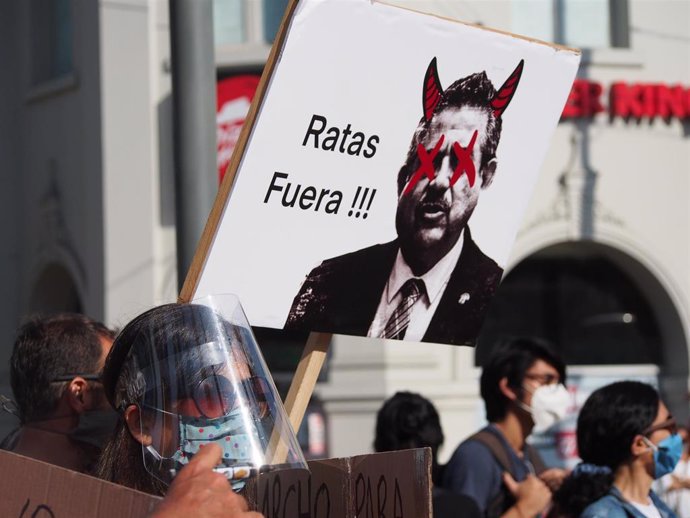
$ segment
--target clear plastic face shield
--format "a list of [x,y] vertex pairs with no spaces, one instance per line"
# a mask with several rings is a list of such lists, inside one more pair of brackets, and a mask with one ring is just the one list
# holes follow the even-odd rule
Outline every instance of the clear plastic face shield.
[[148,329],[141,330],[122,368],[131,370],[126,377],[133,381],[138,400],[130,403],[138,405],[140,418],[140,438],[145,468],[157,478],[168,484],[179,471],[207,443],[217,443],[223,450],[221,463],[214,469],[226,476],[236,491],[242,489],[247,478],[262,471],[284,468],[307,468],[305,460],[247,320],[237,298],[231,295],[208,297],[174,308],[174,314],[164,319],[151,319]]

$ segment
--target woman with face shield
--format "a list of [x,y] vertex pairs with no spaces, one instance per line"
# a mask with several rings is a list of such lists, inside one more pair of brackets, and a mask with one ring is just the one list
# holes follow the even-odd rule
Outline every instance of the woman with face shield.
[[643,383],[632,381],[622,381],[597,389],[586,401],[578,417],[577,438],[579,454],[582,459],[554,496],[554,507],[548,517],[572,518],[676,518],[675,514],[662,502],[652,490],[653,481],[673,471],[682,453],[682,441],[678,435],[675,421],[653,387]]
[[213,443],[222,448],[221,462],[213,469],[224,476],[235,491],[243,489],[247,478],[260,472],[281,467],[306,468],[305,462],[268,371],[237,299],[232,296],[215,296],[190,304],[169,304],[149,310],[129,323],[118,336],[106,361],[103,377],[106,393],[113,407],[124,417],[113,438],[104,449],[98,472],[103,479],[157,495],[165,494],[167,487],[178,473],[206,444]]

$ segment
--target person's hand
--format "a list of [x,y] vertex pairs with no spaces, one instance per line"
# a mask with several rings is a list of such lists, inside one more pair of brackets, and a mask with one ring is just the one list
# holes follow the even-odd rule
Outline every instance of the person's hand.
[[671,481],[670,485],[668,486],[667,491],[674,491],[682,489],[685,487],[682,480],[678,477],[674,474],[670,475]]
[[551,502],[551,491],[545,483],[537,477],[533,475],[529,475],[521,482],[516,482],[512,476],[508,473],[504,472],[503,477],[503,481],[507,488],[514,497],[516,501],[513,507],[517,509],[517,514],[524,518],[532,518],[545,511]]
[[567,477],[568,473],[566,470],[558,468],[552,468],[544,471],[538,476],[549,488],[553,492],[558,490],[562,484],[563,480]]
[[670,475],[671,479],[671,483],[667,490],[668,491],[673,491],[686,489],[690,489],[690,478],[677,477],[675,474]]
[[198,518],[262,518],[261,513],[248,511],[248,504],[243,497],[233,492],[229,483],[223,475],[211,470],[221,461],[222,449],[217,445],[212,443],[203,446],[187,465],[180,471],[171,484],[165,497],[148,518],[187,518],[191,516]]

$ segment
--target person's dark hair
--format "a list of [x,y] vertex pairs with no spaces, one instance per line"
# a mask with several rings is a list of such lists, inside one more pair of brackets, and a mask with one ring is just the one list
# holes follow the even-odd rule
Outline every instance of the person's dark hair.
[[[470,107],[479,108],[487,113],[487,120],[486,137],[481,147],[482,157],[480,169],[484,169],[487,163],[496,157],[496,152],[500,138],[502,125],[502,118],[494,116],[494,111],[491,107],[491,102],[496,94],[496,89],[483,71],[457,80],[444,91],[439,102],[434,111],[433,116],[446,109],[453,108]],[[423,140],[430,130],[433,115],[428,121],[422,117],[412,139],[405,164],[400,169],[397,180],[398,193],[401,193],[410,176],[416,168],[417,162],[417,144]]]
[[636,435],[642,434],[654,421],[658,413],[660,399],[658,393],[652,386],[634,381],[621,381],[602,387],[591,394],[581,409],[577,423],[577,439],[578,449],[582,462],[564,481],[562,486],[554,495],[554,503],[562,516],[577,517],[586,507],[606,494],[610,490],[616,469],[631,458],[631,446]]
[[444,440],[444,437],[437,410],[431,402],[417,393],[402,391],[395,394],[384,402],[377,415],[374,448],[376,452],[383,452],[425,447],[430,447],[432,452],[432,480],[436,485],[440,484],[439,469],[437,461],[437,453]]
[[[210,308],[201,305],[173,303],[156,307],[140,315],[127,324],[118,335],[106,360],[103,372],[103,380],[105,393],[112,406],[122,414],[129,405],[139,405],[147,389],[147,378],[141,374],[155,356],[164,357],[168,346],[173,342],[177,350],[191,349],[196,345],[216,340],[220,336],[216,316]],[[97,477],[135,489],[157,495],[165,494],[167,486],[147,472],[143,463],[142,446],[131,434],[123,418],[117,426],[114,436],[104,448],[97,470]],[[177,364],[177,369],[185,370],[190,368],[187,360],[184,365]]]
[[73,374],[98,374],[99,367],[98,363],[102,355],[101,338],[114,339],[114,333],[103,324],[80,314],[63,313],[45,317],[34,317],[20,327],[14,345],[10,360],[10,382],[22,424],[28,422],[44,419],[51,416],[69,382],[53,382],[56,377]]
[[508,384],[521,398],[523,394],[523,385],[526,372],[536,361],[541,360],[555,368],[559,374],[561,383],[566,384],[566,371],[565,364],[552,350],[547,342],[536,338],[518,337],[508,339],[497,346],[483,368],[480,381],[480,389],[485,405],[487,419],[491,422],[499,421],[506,416],[510,401],[501,391],[499,383],[502,378],[507,378]]

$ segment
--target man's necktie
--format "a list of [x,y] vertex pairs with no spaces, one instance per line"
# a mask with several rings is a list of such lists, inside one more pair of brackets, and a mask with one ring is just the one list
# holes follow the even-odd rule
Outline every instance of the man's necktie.
[[381,338],[396,339],[403,339],[410,322],[410,316],[412,308],[415,303],[425,290],[424,282],[420,279],[415,278],[411,278],[404,283],[399,292],[401,295],[401,301],[389,318],[383,331],[380,336]]

